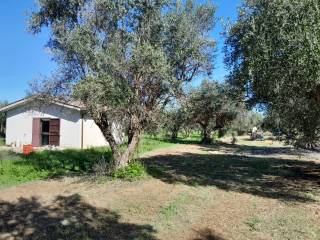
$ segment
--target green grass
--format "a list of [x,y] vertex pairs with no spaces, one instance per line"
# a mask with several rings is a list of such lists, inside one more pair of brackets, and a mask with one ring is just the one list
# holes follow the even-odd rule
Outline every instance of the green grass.
[[5,139],[0,137],[0,146],[4,146],[5,144]]
[[161,218],[162,218],[167,222],[169,221],[175,216],[182,212],[183,208],[183,206],[189,199],[189,195],[186,193],[181,193],[179,196],[167,205],[161,208],[160,212]]
[[139,155],[155,150],[163,148],[166,148],[174,145],[175,144],[171,142],[166,140],[165,138],[155,138],[148,135],[144,135],[140,142],[139,147],[137,153]]
[[112,177],[118,179],[123,179],[129,181],[140,179],[147,176],[147,170],[146,168],[141,162],[137,161],[133,161],[133,162],[128,165],[128,166],[121,169],[120,169],[112,174]]
[[[102,158],[107,164],[111,162],[112,156],[111,152],[109,148],[92,148],[94,149],[80,150],[71,149],[60,151],[45,151],[34,153],[27,157],[17,154],[10,153],[6,151],[0,151],[0,188],[14,185],[36,180],[61,176],[81,175],[94,173],[96,167],[101,161]],[[118,178],[127,180],[131,180],[142,177],[146,175],[146,168],[140,163],[134,162],[127,167],[113,174],[112,178]],[[172,146],[172,143],[166,142],[146,136],[144,136],[139,144],[138,155],[157,149]]]
[[245,223],[249,228],[250,231],[258,231],[259,229],[259,225],[260,225],[262,221],[259,218],[255,217],[251,217],[253,218],[249,218]]

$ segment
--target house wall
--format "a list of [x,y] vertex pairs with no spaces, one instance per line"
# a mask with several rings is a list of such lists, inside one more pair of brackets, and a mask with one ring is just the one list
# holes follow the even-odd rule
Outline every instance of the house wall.
[[22,106],[18,107],[7,112],[6,144],[9,145],[15,144],[16,146],[20,146],[24,144],[31,144],[32,140],[32,118],[61,118],[60,127],[60,146],[66,148],[81,148],[81,117],[79,111],[60,106],[54,104],[48,105],[41,105],[35,101]]
[[[97,147],[105,146],[109,146],[109,145],[102,133],[100,129],[90,117],[86,116],[84,116],[83,121],[83,126],[84,148]],[[117,124],[113,124],[113,134],[117,143],[122,143],[124,140],[124,135],[120,128],[115,125]]]
[[84,123],[83,130],[83,147],[85,148],[96,147],[106,146],[110,145],[108,144],[99,128],[95,123],[93,120],[86,116],[85,116],[83,120],[83,125]]

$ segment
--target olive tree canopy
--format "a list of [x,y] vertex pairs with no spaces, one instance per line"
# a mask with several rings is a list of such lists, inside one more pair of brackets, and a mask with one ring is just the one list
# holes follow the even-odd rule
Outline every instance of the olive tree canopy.
[[213,131],[222,129],[234,120],[237,115],[237,108],[238,104],[233,98],[230,87],[224,83],[220,83],[213,81],[204,80],[199,87],[192,90],[188,95],[186,103],[187,113],[188,111],[189,120],[187,121],[197,124],[201,127],[202,131],[202,143],[212,143],[212,133]]
[[[167,103],[170,98],[181,91],[183,84],[202,74],[210,74],[213,68],[213,63],[215,43],[209,36],[215,24],[215,8],[211,3],[197,4],[192,0],[182,1],[154,0],[39,0],[39,7],[32,15],[30,21],[30,30],[34,33],[40,32],[43,27],[49,27],[51,34],[47,47],[51,50],[54,59],[59,65],[59,71],[50,78],[34,85],[34,91],[59,96],[69,96],[75,97],[83,102],[88,112],[102,131],[112,150],[117,168],[125,166],[132,158],[139,141],[140,135],[151,119],[154,112],[162,104]],[[112,132],[112,123],[115,119],[128,130],[128,147],[124,152],[120,151]]]
[[274,123],[286,137],[289,142],[306,147],[314,147],[318,141],[320,136],[320,49],[320,2],[316,0],[246,0],[240,9],[237,22],[230,29],[226,42],[226,61],[231,71],[230,82],[247,92],[247,98],[250,104],[262,104],[267,114],[278,121]]

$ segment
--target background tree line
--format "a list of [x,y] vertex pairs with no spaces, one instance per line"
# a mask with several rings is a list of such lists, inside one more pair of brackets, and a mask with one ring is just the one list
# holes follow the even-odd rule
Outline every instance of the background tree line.
[[254,126],[260,128],[264,121],[263,115],[248,110],[243,102],[237,101],[233,94],[233,90],[229,84],[225,83],[221,83],[214,81],[204,80],[199,87],[193,87],[174,103],[161,111],[158,112],[158,124],[147,129],[147,132],[156,135],[164,132],[173,142],[178,140],[178,135],[183,138],[189,137],[196,132],[201,132],[201,142],[208,144],[212,143],[214,133],[219,137],[223,137],[228,131],[236,133],[238,135],[250,134]]

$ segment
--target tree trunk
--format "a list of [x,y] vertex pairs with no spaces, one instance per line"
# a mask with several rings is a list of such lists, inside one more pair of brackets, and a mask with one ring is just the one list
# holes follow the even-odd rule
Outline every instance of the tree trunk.
[[135,116],[132,116],[130,122],[128,133],[128,143],[127,148],[123,151],[119,148],[119,144],[116,141],[113,135],[112,124],[108,120],[107,114],[100,114],[99,117],[95,118],[95,122],[99,127],[110,146],[111,150],[113,154],[114,162],[114,170],[119,169],[128,165],[128,164],[132,159],[137,148],[139,143],[141,132],[141,128],[139,123],[139,119]]
[[137,148],[140,140],[140,136],[141,134],[139,129],[133,130],[131,132],[130,138],[130,142],[128,143],[127,148],[123,151],[121,151],[112,134],[109,129],[105,129],[105,131],[103,131],[105,137],[109,144],[113,154],[114,160],[114,170],[116,170],[124,167],[127,166],[132,159]]
[[207,144],[211,144],[212,142],[211,134],[212,132],[210,128],[210,127],[207,126],[209,125],[202,125],[203,130],[202,131],[202,143]]
[[174,127],[172,130],[171,137],[171,141],[176,142],[178,137],[179,129],[179,127]]
[[172,131],[171,137],[171,141],[176,142],[177,141],[178,133],[177,131]]
[[129,126],[127,136],[128,134],[128,145],[132,142],[133,138],[133,133],[134,135],[132,127],[131,128],[131,123]]
[[139,143],[140,139],[140,132],[138,131],[134,131],[130,142],[128,145],[128,146],[125,151],[120,154],[117,154],[117,157],[115,157],[115,170],[125,167],[126,167],[133,158]]

